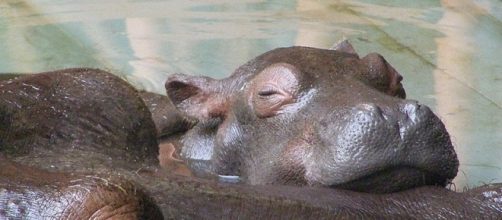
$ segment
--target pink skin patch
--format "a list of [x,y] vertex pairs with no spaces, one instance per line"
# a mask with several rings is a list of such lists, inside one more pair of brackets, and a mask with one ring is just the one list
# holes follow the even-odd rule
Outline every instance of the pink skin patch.
[[193,176],[191,171],[189,169],[184,163],[183,161],[175,157],[176,148],[175,147],[172,143],[168,142],[166,143],[161,143],[159,146],[159,157],[158,155],[159,163],[160,167],[168,171],[178,175],[185,176]]

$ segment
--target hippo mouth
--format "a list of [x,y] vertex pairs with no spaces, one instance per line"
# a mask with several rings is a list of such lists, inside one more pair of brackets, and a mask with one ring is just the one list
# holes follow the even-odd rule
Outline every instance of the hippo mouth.
[[392,167],[377,171],[372,173],[344,183],[333,185],[331,187],[335,188],[351,190],[363,192],[380,193],[388,193],[412,188],[425,185],[434,185],[444,187],[451,182],[451,179],[443,175],[421,169],[416,167],[406,166],[402,166],[398,167]]

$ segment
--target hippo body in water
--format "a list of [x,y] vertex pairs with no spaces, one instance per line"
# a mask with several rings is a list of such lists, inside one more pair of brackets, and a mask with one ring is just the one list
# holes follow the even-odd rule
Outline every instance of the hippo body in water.
[[[273,50],[258,57],[237,69],[230,77],[219,81],[204,77],[172,75],[166,83],[167,97],[137,92],[126,82],[106,72],[93,69],[71,69],[36,74],[0,81],[0,154],[0,213],[1,218],[60,218],[85,217],[211,219],[301,218],[308,219],[358,218],[502,218],[502,186],[496,184],[461,193],[452,192],[442,187],[456,175],[458,162],[443,124],[428,108],[413,101],[404,100],[405,94],[400,82],[401,76],[380,56],[374,53],[360,59],[348,43],[342,43],[334,50],[294,47]],[[244,184],[222,183],[200,178],[175,175],[159,166],[165,158],[183,159],[194,174],[202,176],[239,176]],[[163,151],[163,146],[176,146],[172,151]],[[164,140],[159,147],[157,137],[162,135]],[[51,208],[39,201],[50,201]]]

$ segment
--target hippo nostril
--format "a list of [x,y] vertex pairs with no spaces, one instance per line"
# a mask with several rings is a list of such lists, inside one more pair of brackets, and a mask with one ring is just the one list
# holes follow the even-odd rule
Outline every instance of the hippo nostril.
[[416,122],[420,121],[420,119],[423,119],[428,117],[431,112],[431,111],[427,106],[419,104],[417,101],[412,100],[408,100],[401,105],[401,110],[411,121]]

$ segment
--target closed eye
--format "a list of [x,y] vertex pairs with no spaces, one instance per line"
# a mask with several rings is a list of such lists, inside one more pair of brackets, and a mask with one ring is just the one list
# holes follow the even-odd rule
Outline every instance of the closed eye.
[[271,96],[276,94],[280,94],[281,92],[274,86],[270,85],[266,85],[257,93],[258,95],[263,97],[266,96]]
[[258,95],[261,96],[270,96],[276,94],[280,93],[279,92],[275,90],[271,89],[269,90],[263,90],[258,92]]
[[255,113],[258,118],[266,118],[275,116],[282,113],[282,109],[287,105],[295,102],[295,96],[299,89],[299,82],[296,77],[301,73],[293,65],[285,63],[275,63],[263,70],[255,77],[250,85],[249,93],[245,93],[248,95],[250,103]]

